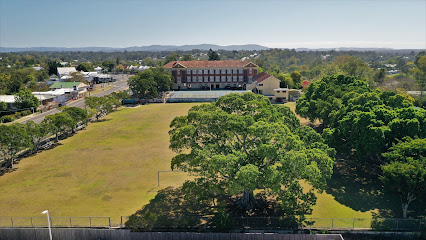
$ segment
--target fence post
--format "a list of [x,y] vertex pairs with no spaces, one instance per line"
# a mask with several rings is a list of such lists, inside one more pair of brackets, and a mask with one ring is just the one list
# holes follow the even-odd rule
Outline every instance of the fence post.
[[157,171],[157,176],[158,186],[160,186],[160,173],[161,172]]
[[92,227],[91,218],[90,216],[89,219],[90,229]]
[[11,217],[11,223],[12,225],[10,226],[14,227],[13,221],[13,217]]
[[353,220],[353,230],[355,230],[355,217]]
[[52,217],[48,217],[50,218],[50,224],[52,228],[53,226]]
[[332,218],[332,223],[331,230],[333,230],[334,226],[334,218]]
[[34,229],[34,227],[32,217],[30,217],[31,225]]
[[111,217],[107,217],[109,218],[109,228],[111,228]]
[[121,218],[120,223],[120,228],[123,228],[123,216],[119,217]]
[[72,228],[73,227],[72,224],[72,217],[70,217],[70,227]]

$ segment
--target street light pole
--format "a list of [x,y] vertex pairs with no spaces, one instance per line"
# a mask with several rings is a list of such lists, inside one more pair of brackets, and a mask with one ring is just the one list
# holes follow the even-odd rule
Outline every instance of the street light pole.
[[50,219],[49,215],[48,210],[46,210],[41,213],[43,214],[47,214],[48,226],[49,232],[50,240],[52,240],[52,235],[50,223]]

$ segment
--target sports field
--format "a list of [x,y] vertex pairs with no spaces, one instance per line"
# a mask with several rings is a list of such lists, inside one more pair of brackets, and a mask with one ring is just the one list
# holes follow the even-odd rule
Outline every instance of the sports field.
[[[181,103],[177,104],[154,104],[122,109],[107,116],[104,121],[90,124],[88,128],[61,142],[61,145],[23,160],[17,166],[17,170],[0,177],[0,216],[40,216],[42,211],[48,209],[52,216],[110,216],[116,221],[121,216],[130,215],[140,208],[155,196],[156,192],[147,192],[157,185],[157,170],[170,170],[170,161],[174,153],[168,148],[169,144],[168,130],[171,121],[175,116],[184,115],[194,104]],[[324,192],[318,195],[318,201],[314,209],[313,217],[329,217],[360,218],[371,217],[371,211],[362,212],[354,210],[335,201],[333,196]],[[161,175],[161,186],[179,186],[187,176],[181,173],[165,173]],[[290,103],[290,107],[294,107],[294,103]]]

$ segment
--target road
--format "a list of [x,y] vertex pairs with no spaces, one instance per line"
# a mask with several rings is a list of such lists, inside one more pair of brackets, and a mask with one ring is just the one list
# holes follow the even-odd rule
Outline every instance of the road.
[[[128,87],[127,82],[127,76],[125,75],[119,75],[121,76],[117,76],[117,81],[112,83],[108,83],[114,85],[112,88],[95,94],[91,94],[91,96],[101,97],[107,95],[111,94],[112,92],[116,92],[127,88]],[[22,121],[19,122],[21,123],[25,123],[29,121],[33,121],[37,123],[41,123],[46,116],[61,112],[59,110],[55,108],[56,109],[49,110],[40,114],[32,116]],[[84,98],[79,99],[71,102],[67,102],[67,106],[72,107],[78,107],[83,108],[85,105],[85,104]]]

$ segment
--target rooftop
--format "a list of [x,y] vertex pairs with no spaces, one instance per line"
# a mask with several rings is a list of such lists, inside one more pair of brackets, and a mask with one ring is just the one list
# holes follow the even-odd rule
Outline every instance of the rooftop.
[[255,82],[259,83],[265,80],[270,77],[272,76],[268,74],[269,73],[263,72],[259,74],[258,73],[255,77],[254,75],[253,82],[257,81]]
[[74,88],[74,86],[77,87],[81,84],[83,83],[80,82],[56,82],[50,86],[51,90],[53,88]]
[[15,103],[16,100],[15,95],[0,95],[0,102],[11,103]]
[[57,70],[59,75],[69,74],[77,71],[75,67],[58,67]]
[[256,67],[258,66],[248,61],[232,60],[220,60],[218,61],[173,61],[168,63],[163,66],[165,68],[179,68],[177,67],[186,68],[222,68],[245,67],[250,64],[252,64],[249,66]]

